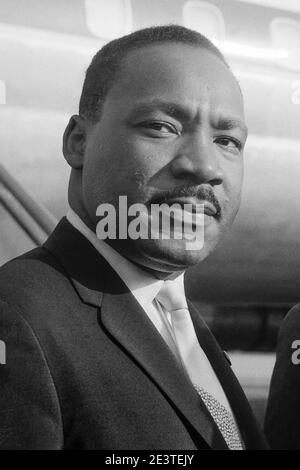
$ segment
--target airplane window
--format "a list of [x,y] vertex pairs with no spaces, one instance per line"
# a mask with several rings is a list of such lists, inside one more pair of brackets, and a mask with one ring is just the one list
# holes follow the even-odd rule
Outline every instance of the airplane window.
[[35,247],[34,243],[15,220],[12,216],[2,204],[0,201],[0,224],[1,228],[0,233],[0,266],[9,260]]
[[91,33],[99,38],[112,39],[121,36],[130,32],[132,28],[131,0],[85,0],[85,13],[87,26]]
[[283,18],[278,17],[273,20],[271,24],[271,38],[273,47],[277,49],[285,50],[289,53],[286,58],[280,59],[280,64],[289,68],[294,69],[300,69],[300,22],[289,18]]
[[238,0],[236,1],[247,3],[263,6],[270,8],[275,8],[292,12],[292,11],[298,13],[300,12],[300,7],[299,0]]
[[220,10],[216,6],[209,3],[204,2],[195,0],[189,0],[184,4],[183,9],[183,24],[187,27],[195,30],[205,35],[210,39],[220,41],[224,40],[225,36],[225,25],[223,16]]

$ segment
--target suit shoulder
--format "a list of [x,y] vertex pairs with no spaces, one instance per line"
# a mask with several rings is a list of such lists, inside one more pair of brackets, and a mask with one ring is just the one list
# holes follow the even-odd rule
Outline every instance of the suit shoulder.
[[285,321],[289,322],[291,321],[295,321],[295,320],[300,322],[300,302],[290,309],[285,318]]
[[40,288],[43,283],[47,284],[47,278],[52,275],[52,276],[56,275],[65,276],[64,270],[52,254],[42,247],[39,247],[8,262],[0,268],[0,295],[7,287],[11,286],[15,291],[20,286],[26,286],[26,288],[34,287],[37,283]]
[[51,253],[42,247],[40,247],[10,261],[0,268],[0,299],[4,302],[15,307],[26,314],[26,311],[33,311],[43,304],[45,309],[52,298],[59,298],[62,293],[66,295],[73,290],[71,283],[63,268]]
[[296,305],[291,309],[289,311],[285,317],[280,328],[281,334],[292,334],[299,333],[300,336],[300,303]]
[[0,366],[0,449],[52,448],[61,448],[63,444],[63,428],[59,398],[51,371],[47,361],[46,355],[34,330],[18,307],[12,305],[0,298],[0,345],[1,349]]

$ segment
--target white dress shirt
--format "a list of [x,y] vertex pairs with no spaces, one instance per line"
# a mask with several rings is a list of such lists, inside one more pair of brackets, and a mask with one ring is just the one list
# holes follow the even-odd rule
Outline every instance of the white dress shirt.
[[[104,241],[97,238],[96,234],[88,228],[75,212],[70,208],[67,213],[67,219],[94,247],[106,260],[116,272],[123,281],[134,296],[167,344],[177,359],[179,363],[181,363],[170,322],[170,314],[164,312],[162,308],[155,298],[161,288],[164,281],[158,279],[149,273],[140,268],[121,255],[108,244]],[[173,280],[178,284],[178,289],[184,289],[184,272]]]
[[[97,238],[96,234],[90,230],[73,210],[69,209],[66,217],[71,224],[85,237],[106,260],[117,273],[132,293],[145,312],[165,341],[177,359],[179,364],[183,365],[180,356],[176,343],[175,337],[172,329],[170,313],[165,310],[155,298],[163,285],[164,280],[159,280],[149,273],[140,268],[121,255],[108,244],[104,241]],[[211,365],[203,350],[202,350],[205,363],[202,369],[202,380],[205,387],[205,381],[215,384],[216,398],[232,413],[230,405],[218,379],[215,374]],[[177,289],[184,292],[184,273],[181,273],[171,281],[175,283]]]

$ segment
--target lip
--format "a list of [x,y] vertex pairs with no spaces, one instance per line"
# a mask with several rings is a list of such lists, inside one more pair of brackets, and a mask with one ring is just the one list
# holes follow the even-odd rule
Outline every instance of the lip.
[[171,199],[165,202],[165,203],[169,205],[177,203],[178,204],[184,209],[187,210],[184,206],[184,205],[188,204],[192,206],[193,208],[200,205],[203,206],[204,210],[204,214],[211,217],[215,217],[217,214],[217,210],[215,206],[213,204],[206,200],[198,200],[192,197],[183,197],[181,198]]

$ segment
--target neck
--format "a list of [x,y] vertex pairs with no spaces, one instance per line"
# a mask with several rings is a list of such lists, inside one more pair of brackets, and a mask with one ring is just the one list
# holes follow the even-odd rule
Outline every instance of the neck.
[[[149,259],[142,259],[136,256],[136,251],[135,249],[131,256],[132,249],[127,250],[123,249],[123,243],[118,243],[118,240],[108,240],[103,240],[108,244],[122,256],[128,259],[132,263],[159,280],[174,279],[180,275],[186,270],[181,266],[179,266],[174,269],[174,266],[160,265],[157,261]],[[69,203],[70,207],[78,216],[87,227],[95,234],[96,230],[95,223],[91,219],[88,214],[81,200],[70,200]]]

